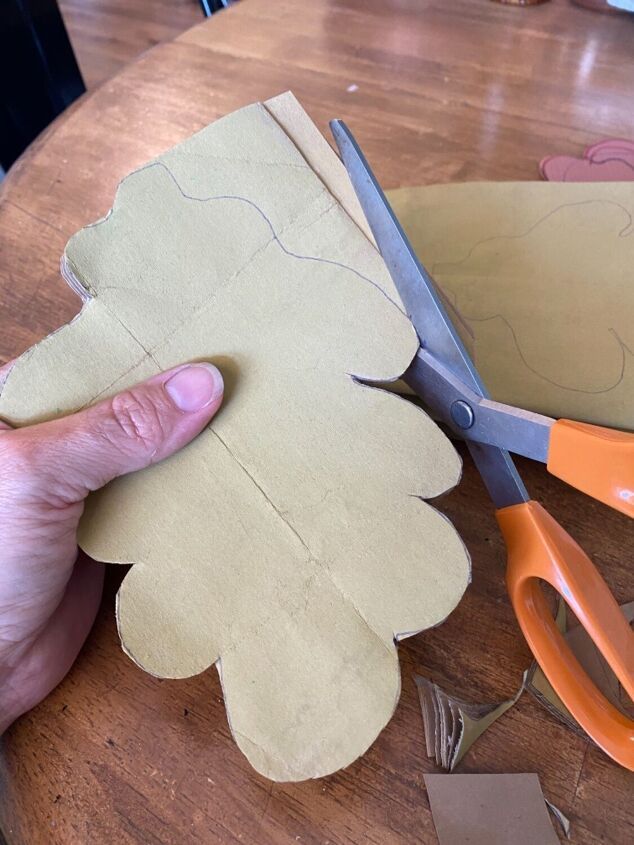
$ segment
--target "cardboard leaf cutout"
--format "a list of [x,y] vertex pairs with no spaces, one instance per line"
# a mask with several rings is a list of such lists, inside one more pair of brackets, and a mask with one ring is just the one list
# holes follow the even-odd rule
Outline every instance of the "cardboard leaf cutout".
[[[218,664],[230,724],[238,745],[258,771],[275,780],[297,780],[324,775],[350,763],[367,749],[394,712],[401,681],[394,639],[436,625],[454,609],[469,581],[469,556],[450,522],[421,499],[440,494],[458,482],[461,466],[452,445],[422,410],[398,397],[360,383],[356,379],[393,380],[406,370],[418,343],[378,252],[337,198],[344,195],[342,167],[290,94],[265,105],[255,104],[220,120],[122,181],[109,216],[73,236],[63,257],[65,274],[88,299],[79,317],[26,353],[12,369],[0,396],[0,415],[18,426],[73,411],[181,362],[204,359],[219,364],[228,385],[223,411],[191,445],[162,464],[118,480],[90,499],[81,525],[80,545],[101,561],[134,563],[118,594],[117,617],[123,648],[142,668],[159,677],[185,678]],[[290,136],[304,139],[301,152]]]
[[630,430],[634,429],[634,291],[631,268],[634,262],[634,192],[632,183],[479,182],[396,189],[388,197],[421,260],[474,332],[473,352],[477,366],[494,399],[545,414]]

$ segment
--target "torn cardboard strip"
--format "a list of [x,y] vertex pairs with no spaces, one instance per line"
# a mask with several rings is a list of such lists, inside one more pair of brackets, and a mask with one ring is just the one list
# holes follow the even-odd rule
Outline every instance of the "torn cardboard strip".
[[463,543],[448,521],[420,498],[435,497],[458,483],[462,465],[449,441],[421,409],[359,380],[394,380],[407,368],[419,344],[384,264],[365,232],[342,166],[291,94],[230,114],[124,179],[108,216],[73,236],[64,255],[65,274],[86,299],[80,316],[23,355],[10,372],[0,395],[0,416],[19,426],[71,412],[184,361],[209,360],[221,367],[227,386],[226,404],[207,429],[186,449],[163,463],[114,482],[90,498],[81,524],[80,545],[97,560],[132,564],[117,598],[117,620],[124,650],[142,667],[158,677],[185,678],[216,664],[220,673],[230,725],[237,743],[257,770],[273,780],[297,780],[324,775],[351,763],[367,749],[390,718],[399,698],[400,678],[395,639],[437,624],[453,610],[469,582],[469,561]]

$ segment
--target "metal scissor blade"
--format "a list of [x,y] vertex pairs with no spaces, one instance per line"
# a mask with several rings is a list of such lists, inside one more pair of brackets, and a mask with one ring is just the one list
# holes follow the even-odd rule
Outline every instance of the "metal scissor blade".
[[[468,435],[471,429],[461,432],[451,416],[451,407],[453,396],[451,389],[452,384],[463,384],[450,374],[441,375],[438,366],[424,350],[420,348],[403,378],[422,400],[424,405],[435,410],[446,424],[457,433],[465,436],[468,448],[494,504],[499,508],[528,501],[530,497],[508,451],[502,448],[472,439]],[[479,408],[476,392],[470,392],[474,398],[471,402],[471,407],[476,408],[473,429],[479,426]],[[461,399],[466,395],[460,391],[456,395]],[[485,398],[484,403],[494,404]]]
[[379,249],[423,347],[446,366],[469,387],[482,396],[488,396],[486,389],[435,288],[433,281],[417,257],[363,154],[346,124],[340,120],[332,120],[330,126],[342,159]]
[[[344,164],[378,247],[421,342],[421,346],[475,393],[486,399],[489,395],[436,290],[433,281],[417,257],[360,148],[346,124],[340,120],[332,120],[330,126]],[[528,500],[528,494],[508,452],[498,447],[469,442],[469,448],[492,498],[498,508]],[[416,389],[416,377],[421,371],[416,358],[408,374],[413,377],[407,381]],[[442,414],[448,414],[449,408],[436,408]]]

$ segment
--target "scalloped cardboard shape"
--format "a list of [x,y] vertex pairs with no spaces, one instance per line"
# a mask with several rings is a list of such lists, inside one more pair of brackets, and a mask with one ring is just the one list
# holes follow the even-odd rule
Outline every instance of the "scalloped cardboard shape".
[[456,485],[462,464],[449,441],[419,407],[361,381],[395,380],[409,365],[419,343],[365,224],[342,165],[290,93],[264,103],[251,105],[214,123],[122,181],[109,214],[70,239],[63,260],[63,273],[85,300],[80,316],[23,355],[10,372],[0,395],[0,414],[16,426],[74,411],[174,365],[201,358],[219,364],[227,383],[226,404],[210,426],[181,453],[144,471],[117,480],[89,499],[79,535],[82,548],[99,561],[134,564],[117,595],[117,620],[123,648],[140,667],[161,678],[186,678],[216,664],[221,677],[229,721],[236,742],[257,770],[273,780],[298,780],[325,775],[351,763],[367,749],[393,714],[401,686],[395,640],[439,623],[454,609],[468,584],[470,568],[465,546],[447,519],[423,501]]

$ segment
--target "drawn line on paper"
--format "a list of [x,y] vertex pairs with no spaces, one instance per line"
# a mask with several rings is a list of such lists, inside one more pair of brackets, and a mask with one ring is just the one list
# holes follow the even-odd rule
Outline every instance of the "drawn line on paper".
[[[183,198],[194,202],[205,203],[217,201],[234,201],[243,203],[254,209],[266,224],[270,231],[272,239],[287,256],[300,260],[321,263],[347,270],[374,287],[404,316],[408,316],[398,303],[391,298],[379,284],[356,269],[339,261],[316,256],[304,255],[289,250],[280,239],[270,219],[260,206],[249,198],[239,195],[226,194],[203,197],[198,197],[187,193],[181,186],[170,168],[164,162],[156,161],[142,167],[123,179],[121,184],[142,171],[157,167],[164,169]],[[103,219],[91,225],[98,226],[105,222],[112,212],[112,208]]]
[[[399,304],[392,299],[376,282],[356,269],[341,262],[321,257],[302,255],[287,249],[276,232],[271,221],[264,211],[254,201],[239,195],[214,195],[206,197],[196,197],[185,192],[168,166],[158,160],[144,166],[125,177],[120,184],[142,171],[157,167],[164,169],[182,197],[188,200],[201,203],[223,200],[231,200],[243,203],[254,209],[266,224],[271,234],[271,240],[258,249],[255,254],[274,241],[287,256],[301,260],[319,262],[349,271],[362,280],[370,284],[394,307],[404,316],[409,317]],[[156,345],[151,349],[146,348],[138,339],[133,331],[108,307],[108,311],[121,325],[139,345],[145,354],[144,357],[149,357],[160,370],[160,366],[153,353],[188,322],[208,306],[218,293],[217,290],[214,295],[201,304]],[[107,222],[114,212],[114,205],[104,217],[84,228],[96,228]],[[101,390],[97,396],[90,399],[83,408],[89,405],[113,387],[123,376],[119,376],[114,382]],[[243,271],[255,256],[251,256],[248,262],[229,278],[229,282]],[[109,288],[105,287],[94,291],[88,290],[89,295],[98,297],[99,292]],[[139,361],[123,375],[128,374],[143,361]]]
[[565,208],[569,208],[595,204],[610,205],[617,207],[626,215],[628,222],[618,233],[618,238],[627,237],[634,233],[632,216],[626,207],[616,201],[599,199],[591,199],[576,202],[560,204],[541,217],[523,232],[512,235],[493,235],[480,240],[473,244],[466,255],[457,261],[447,262],[436,262],[433,267],[433,271],[439,266],[448,268],[460,266],[471,257],[476,249],[486,243],[498,240],[516,240],[521,239],[532,233],[535,229],[551,217]]
[[514,345],[521,360],[528,370],[541,379],[559,388],[573,392],[591,395],[597,395],[607,393],[617,388],[623,380],[626,367],[626,353],[633,355],[632,351],[624,342],[614,328],[609,328],[608,332],[613,335],[620,348],[622,357],[619,375],[614,383],[608,387],[593,390],[573,387],[558,382],[543,374],[530,364],[523,352],[514,329],[510,322],[500,313],[483,318],[475,318],[464,315],[465,319],[475,322],[485,322],[497,319],[501,320],[510,332]]
[[[522,348],[513,325],[503,314],[498,313],[482,318],[477,318],[460,311],[464,319],[470,322],[485,322],[498,319],[505,325],[511,334],[512,340],[520,359],[529,371],[544,381],[566,391],[590,395],[598,395],[607,393],[617,388],[624,379],[628,354],[634,357],[634,353],[621,338],[615,328],[611,327],[606,330],[615,338],[621,352],[620,371],[616,379],[610,386],[593,390],[574,387],[560,383],[541,372],[530,364]],[[577,202],[561,204],[544,215],[523,232],[515,235],[495,235],[477,241],[463,258],[454,262],[436,262],[432,268],[432,274],[442,273],[444,269],[457,267],[465,263],[481,245],[498,240],[515,240],[524,238],[552,216],[565,208],[587,205],[598,203],[616,206],[626,215],[628,222],[616,235],[620,238],[629,236],[634,233],[632,214],[622,204],[611,200],[591,199]],[[455,306],[458,307],[457,295],[443,284],[444,291],[450,295]]]

